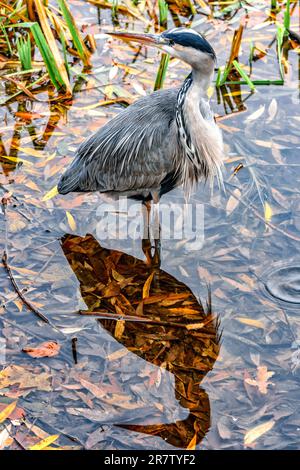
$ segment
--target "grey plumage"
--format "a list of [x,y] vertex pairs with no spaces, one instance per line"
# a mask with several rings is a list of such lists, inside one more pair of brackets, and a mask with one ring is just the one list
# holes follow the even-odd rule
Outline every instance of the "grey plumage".
[[[172,169],[172,154],[175,148],[170,144],[176,137],[176,130],[174,126],[174,121],[177,91],[173,89],[155,92],[150,96],[142,98],[121,112],[113,119],[106,124],[97,132],[81,144],[71,165],[59,182],[59,192],[64,193],[72,191],[128,191],[138,189],[146,190],[155,186],[159,187],[159,183]],[[170,158],[163,158],[167,152]],[[143,154],[143,159],[137,157]]]
[[[215,60],[214,55],[210,51],[211,46],[197,33],[191,30],[178,28],[163,34],[163,49],[188,62],[192,67],[192,72],[180,89],[160,90],[140,99],[124,110],[81,144],[73,161],[58,183],[58,191],[62,194],[73,192],[97,191],[111,193],[122,193],[132,197],[151,198],[156,194],[160,196],[175,186],[183,183],[188,194],[201,177],[207,178],[217,176],[220,180],[223,155],[223,147],[221,134],[215,123],[206,94],[206,90],[210,82]],[[192,42],[198,40],[198,36],[204,40],[205,51],[187,45],[189,36]],[[174,40],[178,35],[178,43],[174,46]],[[173,38],[168,40],[167,34]]]

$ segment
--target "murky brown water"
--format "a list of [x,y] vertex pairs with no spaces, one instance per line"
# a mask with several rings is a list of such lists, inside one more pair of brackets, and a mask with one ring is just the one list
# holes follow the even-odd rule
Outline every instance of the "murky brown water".
[[[52,322],[48,326],[27,310],[15,293],[5,270],[1,267],[1,336],[6,342],[7,352],[3,366],[20,365],[32,387],[26,390],[4,388],[3,398],[17,398],[28,419],[50,434],[60,433],[62,445],[100,449],[159,449],[186,448],[193,439],[199,449],[237,449],[245,447],[245,435],[257,426],[266,424],[267,430],[251,446],[257,449],[299,449],[299,348],[300,344],[299,295],[300,238],[299,159],[299,50],[287,50],[289,63],[284,86],[257,86],[257,93],[251,94],[247,86],[233,85],[213,94],[212,104],[217,115],[231,114],[221,122],[228,158],[225,167],[225,192],[215,188],[212,194],[201,184],[191,199],[192,205],[204,208],[204,242],[202,247],[191,245],[191,239],[162,240],[162,268],[155,272],[151,295],[156,296],[151,304],[140,306],[144,283],[151,273],[145,263],[141,242],[123,234],[130,224],[132,229],[136,215],[133,211],[127,221],[124,214],[117,214],[123,239],[104,238],[107,219],[100,196],[94,194],[58,196],[43,203],[42,198],[57,182],[60,174],[69,163],[79,143],[120,110],[122,105],[100,107],[98,102],[114,93],[129,100],[151,92],[159,59],[156,53],[109,40],[101,34],[111,27],[110,11],[101,11],[101,22],[99,27],[96,7],[80,1],[71,1],[79,25],[88,24],[88,31],[96,34],[97,46],[91,74],[80,75],[80,65],[73,65],[75,97],[72,103],[48,104],[47,90],[39,94],[39,102],[24,97],[1,106],[1,183],[10,189],[15,197],[6,208],[7,225],[2,214],[0,230],[2,247],[7,246],[9,264],[20,288],[26,288],[26,298]],[[195,28],[206,33],[216,50],[221,65],[228,56],[233,29],[237,28],[243,14],[241,10],[229,20],[219,19],[209,24],[202,15],[194,19]],[[275,25],[263,22],[266,18],[263,9],[250,10],[240,61],[247,64],[251,41],[267,47],[275,36]],[[135,316],[139,307],[165,325],[114,321],[75,313],[87,309]],[[55,338],[61,345],[61,353],[54,358],[33,359],[21,353],[22,347]],[[277,80],[280,76],[274,44],[267,57],[253,63],[253,78]],[[180,85],[189,69],[172,60],[167,74],[166,87]],[[172,208],[183,207],[184,199],[181,188],[164,196],[162,202]],[[200,329],[183,329],[175,324],[195,320],[206,325]],[[218,317],[207,322],[208,283],[211,289],[212,310]],[[2,97],[13,93],[11,83],[0,81]],[[299,14],[296,10],[290,27],[299,32]],[[77,338],[77,366],[72,357],[72,338]],[[141,23],[130,20],[129,28],[142,29]],[[233,170],[241,162],[245,167],[232,177]],[[127,20],[120,16],[120,27],[126,27]],[[111,233],[114,221],[113,217],[107,229]],[[35,381],[43,371],[44,381]]]

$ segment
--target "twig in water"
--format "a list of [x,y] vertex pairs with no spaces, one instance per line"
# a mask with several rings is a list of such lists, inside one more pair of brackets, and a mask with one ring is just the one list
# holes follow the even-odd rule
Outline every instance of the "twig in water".
[[77,356],[77,337],[73,337],[75,338],[72,338],[72,352],[75,365],[76,364],[78,363]]
[[121,321],[143,323],[151,324],[161,326],[176,327],[188,329],[192,329],[193,325],[200,327],[199,325],[204,326],[212,321],[212,317],[205,321],[195,321],[187,324],[174,322],[156,320],[135,316],[128,315],[124,316],[112,313],[107,312],[87,311],[82,311],[82,310],[78,313],[82,315],[97,316],[99,320],[103,319],[107,319],[115,321]]
[[50,323],[47,317],[36,309],[25,297],[19,287],[15,280],[11,269],[8,263],[7,253],[5,249],[2,258],[2,262],[8,274],[10,280],[15,290],[19,297],[26,306],[31,311],[42,320],[45,322],[49,324]]

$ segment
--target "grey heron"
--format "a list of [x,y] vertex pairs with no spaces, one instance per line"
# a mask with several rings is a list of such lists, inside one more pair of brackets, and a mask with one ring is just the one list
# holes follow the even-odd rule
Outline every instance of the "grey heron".
[[166,31],[159,35],[127,33],[110,33],[114,36],[154,46],[191,66],[192,70],[179,89],[163,89],[141,98],[121,112],[80,145],[72,162],[60,179],[57,190],[61,194],[96,191],[113,195],[122,195],[148,202],[152,200],[156,203],[161,196],[182,183],[187,195],[200,179],[213,180],[215,176],[222,182],[223,147],[222,134],[215,122],[209,103],[207,92],[214,71],[216,56],[212,47],[202,35],[194,30],[180,27]]

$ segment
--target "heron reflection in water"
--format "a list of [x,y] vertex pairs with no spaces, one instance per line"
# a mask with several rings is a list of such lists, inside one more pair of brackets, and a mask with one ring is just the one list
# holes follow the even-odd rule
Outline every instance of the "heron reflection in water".
[[[213,367],[220,349],[217,317],[212,314],[210,297],[205,308],[192,292],[189,287],[158,267],[122,252],[101,247],[98,241],[91,234],[84,237],[66,234],[62,240],[62,248],[70,266],[78,279],[82,297],[87,306],[89,312],[121,314],[124,319],[122,332],[116,328],[116,320],[108,318],[98,319],[103,328],[128,350],[157,367],[162,367],[174,375],[175,385],[175,397],[181,406],[189,411],[188,418],[170,423],[148,424],[143,425],[137,424],[115,423],[125,429],[160,437],[174,446],[185,449],[192,440],[196,445],[200,442],[210,428],[210,406],[208,394],[200,385],[206,375]],[[133,321],[133,317],[144,321]]]

